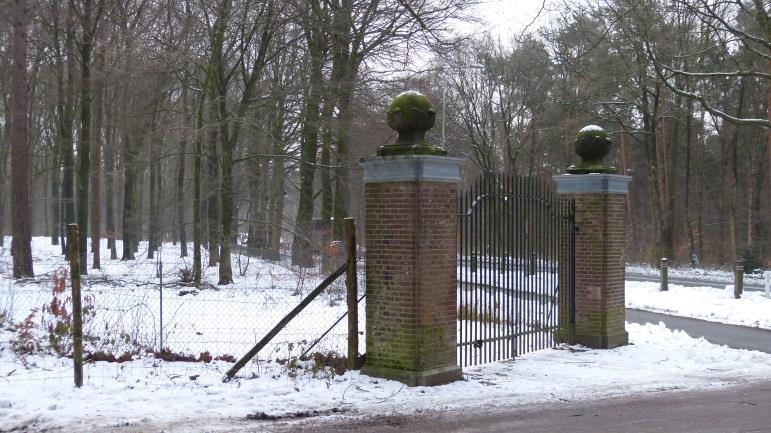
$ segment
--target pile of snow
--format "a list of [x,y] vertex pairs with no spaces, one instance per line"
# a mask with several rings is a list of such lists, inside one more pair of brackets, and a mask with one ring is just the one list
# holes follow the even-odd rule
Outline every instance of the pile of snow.
[[702,319],[710,321],[768,329],[771,329],[771,299],[767,298],[763,292],[755,291],[745,291],[739,300],[734,298],[733,286],[726,290],[722,290],[710,287],[686,287],[669,283],[669,290],[665,292],[659,291],[659,283],[649,282],[626,281],[626,307],[673,315]]

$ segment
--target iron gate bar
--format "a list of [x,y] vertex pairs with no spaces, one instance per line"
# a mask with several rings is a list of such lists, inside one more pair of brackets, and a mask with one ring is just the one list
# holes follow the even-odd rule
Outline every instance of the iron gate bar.
[[[459,196],[459,253],[461,258],[459,272],[459,363],[464,366],[511,358],[532,351],[546,348],[554,344],[554,332],[558,330],[562,311],[574,311],[573,288],[574,253],[573,208],[569,201],[561,200],[546,181],[537,178],[491,174],[480,176]],[[561,291],[559,285],[563,274],[570,278],[563,281],[570,286]],[[563,255],[563,247],[570,248]],[[575,320],[570,313],[570,323]]]

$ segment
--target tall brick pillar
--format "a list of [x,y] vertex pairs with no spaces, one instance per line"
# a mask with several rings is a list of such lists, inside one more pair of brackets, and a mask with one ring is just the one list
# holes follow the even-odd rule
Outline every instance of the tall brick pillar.
[[601,161],[611,148],[605,131],[595,126],[588,126],[580,131],[576,140],[576,152],[584,161],[567,169],[569,174],[554,176],[558,193],[565,197],[572,197],[575,201],[575,327],[572,332],[575,342],[593,348],[612,348],[628,344],[628,335],[625,329],[625,296],[626,198],[631,177],[614,174],[615,169],[604,165]]
[[457,218],[458,186],[462,159],[447,157],[442,149],[425,144],[424,134],[433,124],[433,110],[425,97],[415,92],[407,92],[396,98],[389,109],[389,125],[400,133],[396,144],[383,146],[375,157],[360,160],[364,170],[366,266],[366,362],[361,371],[367,375],[397,380],[411,386],[438,385],[462,378],[456,355],[457,331]]

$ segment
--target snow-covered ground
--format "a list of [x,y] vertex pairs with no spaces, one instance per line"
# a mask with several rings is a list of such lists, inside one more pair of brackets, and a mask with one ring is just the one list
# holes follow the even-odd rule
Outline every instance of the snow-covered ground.
[[[466,407],[566,401],[677,389],[698,389],[771,379],[771,354],[730,349],[666,329],[663,325],[627,324],[631,345],[611,350],[589,350],[579,346],[550,349],[518,357],[515,361],[494,363],[464,369],[464,380],[444,386],[408,388],[396,382],[368,377],[356,372],[336,373],[333,369],[307,361],[276,362],[298,355],[300,350],[339,316],[344,307],[335,290],[318,300],[300,323],[286,332],[232,381],[224,383],[221,378],[233,363],[215,359],[208,362],[165,362],[152,354],[162,343],[176,353],[200,356],[200,351],[239,356],[319,282],[320,272],[301,272],[288,266],[254,259],[234,265],[235,284],[216,288],[216,268],[208,269],[204,279],[213,285],[194,293],[176,284],[179,270],[190,265],[176,257],[176,248],[163,246],[164,312],[161,326],[158,260],[141,259],[126,263],[103,258],[104,269],[84,278],[84,300],[94,310],[87,322],[88,334],[97,338],[87,341],[87,350],[110,350],[117,356],[130,351],[131,360],[123,363],[98,361],[85,364],[83,389],[74,388],[71,359],[53,355],[51,336],[64,319],[56,305],[68,307],[67,289],[57,293],[55,281],[67,266],[56,247],[50,246],[45,238],[34,239],[36,280],[18,281],[11,280],[9,251],[0,249],[0,431],[101,431],[112,426],[143,426],[168,421],[202,426],[219,425],[254,414],[282,415],[313,410],[354,416],[390,412],[408,413]],[[721,290],[670,285],[670,292],[658,293],[656,283],[627,283],[627,306],[737,323],[769,328],[771,304],[757,292],[738,300]],[[342,351],[344,331],[335,331],[321,343],[321,349]],[[34,353],[22,354],[19,344],[36,343]],[[55,342],[66,347],[67,338]],[[223,431],[239,431],[236,425]]]
[[771,329],[771,299],[767,298],[763,292],[754,291],[745,291],[739,299],[735,299],[732,286],[725,290],[716,289],[711,287],[687,287],[671,284],[667,292],[660,292],[658,283],[648,282],[626,281],[626,307],[679,316],[696,318],[710,321],[768,329]]
[[[192,267],[191,258],[179,258],[179,248],[167,243],[154,259],[147,259],[146,243],[141,244],[135,261],[109,260],[109,251],[102,241],[102,270],[89,270],[89,275],[82,277],[85,353],[102,352],[119,356],[127,353],[135,357],[144,352],[166,350],[175,354],[198,357],[203,353],[212,356],[239,357],[245,353],[325,278],[317,269],[300,270],[285,263],[274,263],[238,255],[233,256],[233,285],[217,286],[217,267],[204,267],[202,290],[180,284],[181,272]],[[60,339],[56,343],[65,349],[69,349],[70,339],[49,331],[53,328],[70,326],[71,306],[68,272],[69,267],[58,246],[52,246],[47,238],[35,237],[33,242],[35,278],[18,281],[11,280],[11,261],[9,248],[0,250],[0,318],[17,325],[28,319],[35,326],[30,330],[34,338],[26,343],[39,346],[36,350],[49,350],[49,333]],[[308,346],[346,312],[344,279],[340,278],[317,298],[279,334],[262,354],[271,359],[277,356],[288,357]],[[325,350],[345,351],[347,326],[344,321],[318,343]],[[246,372],[257,367],[251,363]],[[57,279],[67,284],[56,285]]]
[[219,361],[208,364],[174,363],[171,367],[151,357],[122,364],[99,362],[86,366],[84,388],[73,388],[69,359],[60,359],[52,370],[36,369],[37,356],[29,357],[29,367],[22,366],[14,353],[7,349],[9,332],[0,333],[3,349],[0,353],[0,431],[26,428],[31,431],[60,427],[65,431],[101,431],[108,426],[146,424],[167,421],[194,421],[199,427],[211,423],[226,425],[227,419],[240,420],[248,415],[263,412],[269,415],[280,415],[313,410],[359,415],[395,412],[408,413],[466,407],[486,407],[541,402],[582,400],[619,395],[678,389],[698,389],[771,379],[771,354],[730,349],[693,339],[681,332],[673,332],[660,325],[628,324],[631,345],[611,350],[589,350],[579,347],[559,347],[522,356],[515,361],[494,363],[464,370],[464,380],[443,386],[408,388],[396,382],[368,377],[354,371],[337,377],[328,371],[313,372],[309,369],[293,369],[275,364],[268,366],[256,378],[241,378],[228,383],[221,382],[222,374],[231,364]]

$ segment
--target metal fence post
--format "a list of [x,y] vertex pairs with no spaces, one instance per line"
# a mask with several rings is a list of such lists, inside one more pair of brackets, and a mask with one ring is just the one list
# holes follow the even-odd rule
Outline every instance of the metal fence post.
[[347,303],[348,313],[348,342],[347,357],[348,369],[355,369],[358,355],[358,296],[357,273],[357,249],[355,227],[355,222],[354,218],[349,217],[344,220],[346,261],[347,265],[346,274]]
[[765,293],[766,297],[771,299],[771,271],[765,271],[764,274],[764,285]]
[[661,258],[660,282],[660,291],[668,291],[668,258]]
[[735,274],[734,295],[735,299],[740,299],[743,291],[743,278],[744,268],[742,260],[737,260],[736,263]]
[[76,387],[82,387],[83,383],[83,359],[82,336],[82,312],[80,282],[80,267],[79,230],[77,224],[68,224],[68,239],[72,297],[72,328],[73,350],[74,380]]

